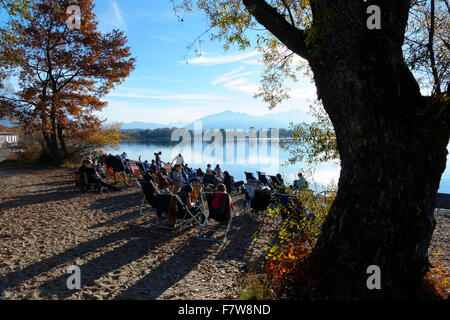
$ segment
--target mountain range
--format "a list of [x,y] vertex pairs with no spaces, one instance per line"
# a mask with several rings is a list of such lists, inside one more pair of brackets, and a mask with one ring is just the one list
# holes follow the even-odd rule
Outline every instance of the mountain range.
[[122,123],[122,129],[126,130],[135,129],[148,129],[153,130],[159,128],[185,128],[189,130],[194,130],[194,122],[199,121],[202,123],[202,129],[205,130],[213,128],[218,129],[241,129],[246,130],[251,127],[256,129],[265,128],[283,128],[288,129],[290,122],[297,123],[303,121],[310,121],[311,117],[303,111],[297,110],[292,110],[285,112],[274,113],[260,116],[253,116],[243,112],[235,112],[228,110],[222,112],[209,115],[196,120],[190,123],[175,122],[167,124],[152,123],[140,122]]

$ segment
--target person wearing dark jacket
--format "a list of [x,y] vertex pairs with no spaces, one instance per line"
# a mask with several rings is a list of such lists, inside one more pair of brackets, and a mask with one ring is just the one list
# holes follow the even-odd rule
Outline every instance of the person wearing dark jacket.
[[224,180],[223,182],[226,187],[228,193],[231,193],[234,187],[238,189],[243,185],[244,185],[244,182],[242,181],[235,182],[233,176],[230,175],[228,171],[224,171]]
[[119,187],[112,185],[109,184],[103,180],[101,178],[98,174],[96,170],[93,168],[92,163],[90,160],[84,160],[82,165],[79,170],[79,174],[85,176],[85,179],[81,178],[82,186],[82,191],[87,191],[87,187],[86,183],[89,183],[96,184],[97,188],[97,189],[101,194],[102,192],[102,186],[104,186],[108,188],[109,189],[116,191],[120,191],[121,189]]
[[121,158],[117,156],[108,155],[104,155],[103,157],[103,161],[107,168],[107,170],[112,169],[114,176],[115,183],[117,184],[117,177],[119,173],[123,178],[126,186],[127,184],[128,186],[127,177],[125,171],[125,166]]

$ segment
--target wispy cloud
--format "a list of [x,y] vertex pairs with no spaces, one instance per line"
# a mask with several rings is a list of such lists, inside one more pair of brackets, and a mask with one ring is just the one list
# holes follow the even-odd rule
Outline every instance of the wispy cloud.
[[150,35],[150,38],[156,40],[157,40],[168,43],[172,43],[177,41],[177,39],[165,36],[159,35]]
[[245,78],[239,78],[232,80],[225,83],[224,84],[223,86],[228,89],[245,93],[252,95],[256,94],[259,90],[259,86]]
[[211,84],[213,85],[222,84],[223,87],[230,90],[246,93],[251,95],[255,94],[258,90],[259,86],[246,78],[245,77],[256,73],[256,71],[242,72],[245,68],[244,66],[240,66],[240,67],[222,75],[213,80]]
[[244,65],[228,73],[222,75],[213,80],[211,84],[214,85],[225,82],[228,82],[237,78],[239,78],[247,76],[255,73],[255,71],[241,73],[239,73],[245,69]]
[[236,54],[217,56],[208,56],[207,52],[198,57],[184,61],[190,64],[195,64],[200,65],[211,66],[221,64],[226,64],[240,61],[259,55],[259,53],[255,51],[247,53],[243,54]]
[[114,1],[113,0],[112,5],[114,11],[115,17],[117,20],[120,26],[125,27],[126,27],[126,24],[122,16],[122,14],[119,6],[117,2],[118,1]]
[[100,28],[108,30],[113,29],[117,29],[126,30],[127,26],[126,22],[122,13],[122,11],[118,4],[116,0],[109,0],[109,7],[107,11],[103,12],[98,15]]

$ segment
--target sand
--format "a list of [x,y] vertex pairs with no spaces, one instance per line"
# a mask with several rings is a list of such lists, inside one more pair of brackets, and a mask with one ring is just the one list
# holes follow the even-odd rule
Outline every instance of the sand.
[[[134,183],[120,192],[104,191],[103,195],[93,192],[83,194],[75,187],[71,169],[22,169],[1,167],[0,172],[0,277],[0,299],[237,299],[242,289],[243,275],[250,270],[258,270],[263,259],[264,249],[274,240],[273,226],[264,214],[258,214],[252,220],[246,212],[233,220],[233,226],[226,243],[197,240],[197,228],[189,227],[176,236],[149,232],[148,228],[139,227],[148,220],[139,217],[139,208],[142,196]],[[440,252],[437,259],[448,268],[450,247],[450,215],[448,211],[436,213],[437,224],[429,253]],[[82,287],[79,291],[67,289],[67,268],[72,265],[80,266]],[[240,210],[243,202],[240,195],[234,195],[234,200]]]

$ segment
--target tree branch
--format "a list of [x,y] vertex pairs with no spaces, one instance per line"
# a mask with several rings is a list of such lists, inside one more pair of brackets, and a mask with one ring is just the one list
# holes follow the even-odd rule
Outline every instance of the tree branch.
[[299,29],[292,25],[273,7],[263,0],[243,0],[243,2],[250,14],[262,25],[277,38],[288,48],[292,51],[305,59],[309,59],[309,51],[306,45],[306,34],[304,30]]

